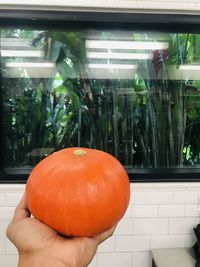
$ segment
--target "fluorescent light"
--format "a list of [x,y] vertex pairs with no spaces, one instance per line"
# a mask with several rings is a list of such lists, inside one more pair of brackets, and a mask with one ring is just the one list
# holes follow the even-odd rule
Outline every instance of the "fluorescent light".
[[188,65],[184,64],[186,65],[180,65],[179,68],[181,70],[200,70],[200,65]]
[[89,69],[90,68],[99,69],[136,69],[137,67],[136,65],[120,64],[88,64]]
[[0,46],[3,47],[12,47],[16,48],[17,47],[30,48],[32,45],[32,41],[28,41],[27,39],[17,38],[0,38]]
[[1,56],[4,57],[43,57],[44,55],[43,51],[31,50],[1,50]]
[[110,41],[96,40],[86,40],[86,48],[106,49],[123,49],[128,50],[132,49],[145,50],[160,50],[167,49],[168,47],[168,43],[164,42],[157,42],[159,41],[151,42],[132,41],[114,41],[108,40]]
[[90,58],[94,58],[103,59],[101,58],[110,59],[152,59],[152,55],[151,54],[143,53],[121,53],[103,52],[87,52],[87,57]]
[[55,67],[55,64],[54,63],[46,62],[8,62],[4,65],[6,65],[6,67],[11,68],[50,68]]

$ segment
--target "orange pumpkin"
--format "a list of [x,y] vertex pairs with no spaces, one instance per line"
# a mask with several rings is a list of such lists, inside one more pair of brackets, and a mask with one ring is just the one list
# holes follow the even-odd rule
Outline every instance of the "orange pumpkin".
[[102,151],[85,148],[67,148],[52,154],[40,162],[32,171],[28,179],[26,188],[28,204],[28,207],[33,216],[45,223],[60,233],[69,236],[83,236],[92,237],[108,229],[118,222],[124,214],[128,206],[130,198],[130,185],[127,173],[119,161],[109,154]]

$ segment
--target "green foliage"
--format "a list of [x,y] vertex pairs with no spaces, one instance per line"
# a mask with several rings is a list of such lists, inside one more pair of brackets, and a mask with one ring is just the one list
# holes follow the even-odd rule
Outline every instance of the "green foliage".
[[[168,57],[161,51],[157,51],[160,60],[149,61],[138,61],[138,74],[131,80],[106,80],[88,79],[89,70],[85,67],[87,62],[85,44],[85,34],[81,32],[56,32],[49,31],[32,36],[28,32],[26,37],[34,39],[34,45],[45,46],[47,42],[51,44],[46,52],[50,60],[56,63],[57,72],[52,79],[5,79],[4,88],[11,88],[4,92],[4,111],[6,115],[4,121],[4,139],[7,149],[4,154],[8,166],[31,166],[48,154],[65,147],[76,146],[90,147],[106,151],[114,155],[126,166],[149,167],[172,167],[199,164],[200,158],[200,100],[199,96],[200,88],[200,81],[171,80],[168,71],[169,66],[196,62],[199,58],[200,54],[199,42],[200,36],[196,34],[171,34],[165,36],[169,41]],[[151,40],[151,37],[142,33],[133,33],[133,40]],[[9,31],[6,36],[14,36],[20,33]],[[110,36],[114,33],[105,32],[104,37]],[[20,34],[25,37],[25,31]]]

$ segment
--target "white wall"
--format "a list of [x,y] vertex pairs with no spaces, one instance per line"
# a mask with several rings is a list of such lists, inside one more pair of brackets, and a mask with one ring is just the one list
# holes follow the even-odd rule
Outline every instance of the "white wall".
[[54,0],[42,0],[44,1],[36,0],[0,0],[0,8],[11,8],[18,9],[16,8],[36,9],[40,9],[69,10],[80,10],[109,11],[129,12],[133,12],[170,13],[199,14],[200,10],[200,0],[156,0],[152,1],[148,0],[90,0]]
[[[144,184],[139,183],[131,185],[132,190],[131,201],[126,214],[118,226],[113,237],[110,238],[99,247],[98,252],[90,266],[91,267],[151,267],[151,254],[150,252],[152,248],[165,248],[190,247],[194,244],[195,240],[193,233],[193,227],[199,223],[200,207],[200,183],[168,183],[158,184],[160,183]],[[21,197],[24,190],[24,185],[0,185],[0,267],[16,267],[18,258],[16,249],[6,237],[5,232],[6,227],[12,217],[14,208]]]

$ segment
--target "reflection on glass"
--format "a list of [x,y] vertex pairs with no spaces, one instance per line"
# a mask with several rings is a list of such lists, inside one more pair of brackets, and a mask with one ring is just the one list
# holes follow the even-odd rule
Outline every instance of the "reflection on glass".
[[18,168],[34,166],[38,161],[53,152],[66,147],[75,146],[90,147],[106,151],[117,157],[124,165],[134,167],[169,167],[198,166],[200,161],[200,50],[199,46],[200,34],[178,34],[128,31],[40,31],[3,28],[1,32],[1,68],[3,78],[1,92],[3,99],[3,155],[5,168]]

